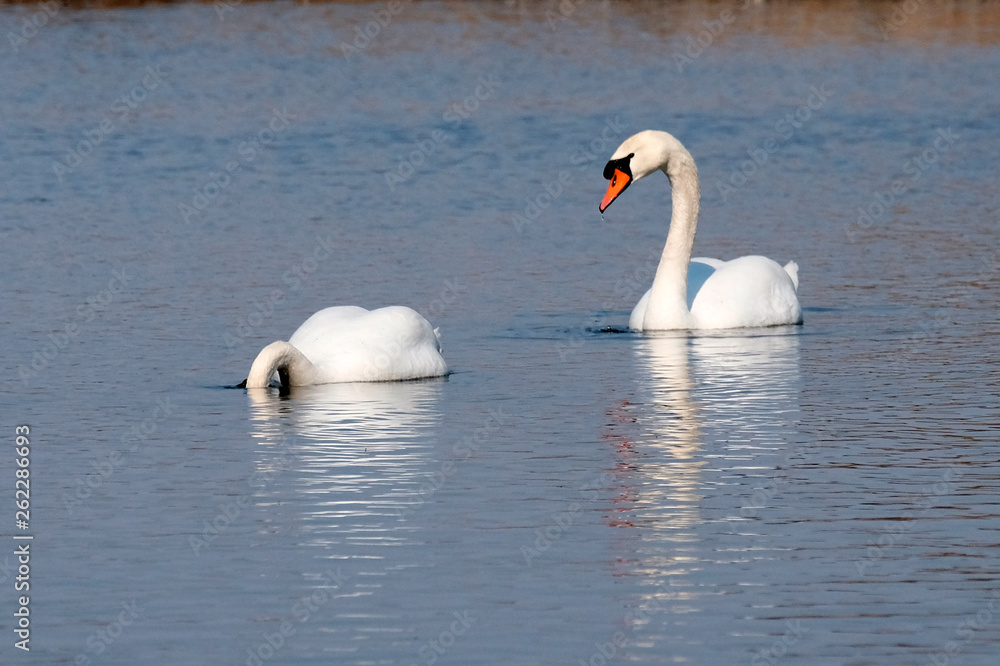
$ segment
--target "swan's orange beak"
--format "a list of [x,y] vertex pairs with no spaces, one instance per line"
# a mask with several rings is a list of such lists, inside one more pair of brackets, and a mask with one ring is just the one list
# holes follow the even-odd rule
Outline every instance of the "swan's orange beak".
[[603,213],[606,209],[621,193],[631,182],[631,178],[628,174],[621,170],[616,168],[611,176],[608,189],[600,205],[600,212]]

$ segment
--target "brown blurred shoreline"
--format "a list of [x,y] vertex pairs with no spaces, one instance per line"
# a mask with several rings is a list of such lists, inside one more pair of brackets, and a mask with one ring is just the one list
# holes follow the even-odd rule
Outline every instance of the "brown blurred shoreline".
[[[739,25],[737,32],[754,32],[775,37],[788,47],[813,45],[819,42],[842,44],[900,41],[926,43],[941,41],[982,46],[1000,44],[1000,0],[728,0],[679,0],[673,3],[650,0],[441,0],[434,5],[443,5],[452,12],[455,22],[472,25],[485,19],[503,22],[567,20],[605,23],[610,28],[616,19],[631,20],[633,29],[665,37],[681,35],[696,38],[712,24],[725,20]],[[59,9],[78,10],[120,9],[199,4],[209,6],[224,4],[233,9],[241,6],[275,4],[272,0],[0,0],[0,7],[20,7],[27,13],[33,7],[50,14]],[[392,2],[419,6],[423,0],[284,0],[295,5],[342,5],[378,9]],[[602,11],[574,11],[583,8]]]

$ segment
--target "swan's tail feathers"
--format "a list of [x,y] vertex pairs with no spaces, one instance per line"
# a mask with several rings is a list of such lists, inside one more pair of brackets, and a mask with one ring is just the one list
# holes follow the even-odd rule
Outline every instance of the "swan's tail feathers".
[[798,271],[798,267],[797,263],[793,261],[789,261],[783,268],[790,277],[797,292],[799,284]]
[[438,352],[442,351],[441,343],[441,339],[440,328],[436,326],[433,330],[436,340],[436,345]]

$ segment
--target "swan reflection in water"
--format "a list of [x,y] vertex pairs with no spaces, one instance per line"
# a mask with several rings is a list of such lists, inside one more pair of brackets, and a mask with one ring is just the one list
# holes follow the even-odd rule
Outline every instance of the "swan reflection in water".
[[[707,492],[715,505],[722,493],[738,506],[751,498],[754,475],[762,474],[761,466],[772,464],[768,455],[783,448],[799,417],[798,328],[743,330],[726,334],[694,335],[684,332],[647,335],[635,342],[638,385],[633,402],[621,401],[608,411],[615,421],[605,429],[605,439],[613,439],[617,445],[616,498],[612,525],[638,528],[616,536],[628,543],[615,571],[619,575],[638,575],[648,579],[652,589],[639,603],[640,607],[669,599],[672,613],[688,612],[699,588],[690,578],[703,568],[705,551],[702,506]],[[708,464],[712,470],[728,470],[721,480],[728,483],[731,476],[738,479],[725,487],[719,482],[707,487],[703,472]]]
[[438,404],[442,380],[333,384],[293,388],[288,399],[279,397],[276,391],[265,389],[248,390],[251,410],[251,435],[256,442],[256,459],[257,495],[271,501],[291,501],[299,514],[285,519],[292,523],[300,523],[307,539],[316,545],[375,543],[400,526],[399,515],[411,503],[430,472],[433,441],[440,423]]

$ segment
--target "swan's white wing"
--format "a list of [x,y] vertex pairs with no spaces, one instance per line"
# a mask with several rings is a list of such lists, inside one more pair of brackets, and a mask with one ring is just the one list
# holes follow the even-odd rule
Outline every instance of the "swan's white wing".
[[329,350],[345,343],[351,337],[351,333],[358,327],[364,316],[369,314],[369,310],[356,306],[337,306],[323,309],[310,316],[292,335],[288,342],[297,348],[308,358],[314,362],[328,354]]
[[705,264],[714,268],[718,268],[728,262],[722,260],[714,258],[700,257],[691,258],[691,262],[696,262],[700,263]]
[[392,381],[444,375],[447,371],[447,366],[439,351],[438,338],[428,321],[412,309],[401,306],[392,306],[371,311],[352,306],[326,308],[313,315],[294,333],[289,342],[300,350],[317,368],[323,382],[374,381]]
[[802,323],[801,310],[792,276],[773,260],[760,256],[745,256],[721,264],[703,284],[690,309],[698,328],[711,329],[770,326]]
[[687,281],[687,294],[686,296],[688,309],[691,310],[695,299],[698,293],[709,278],[717,269],[725,263],[717,259],[697,258],[689,262]]

